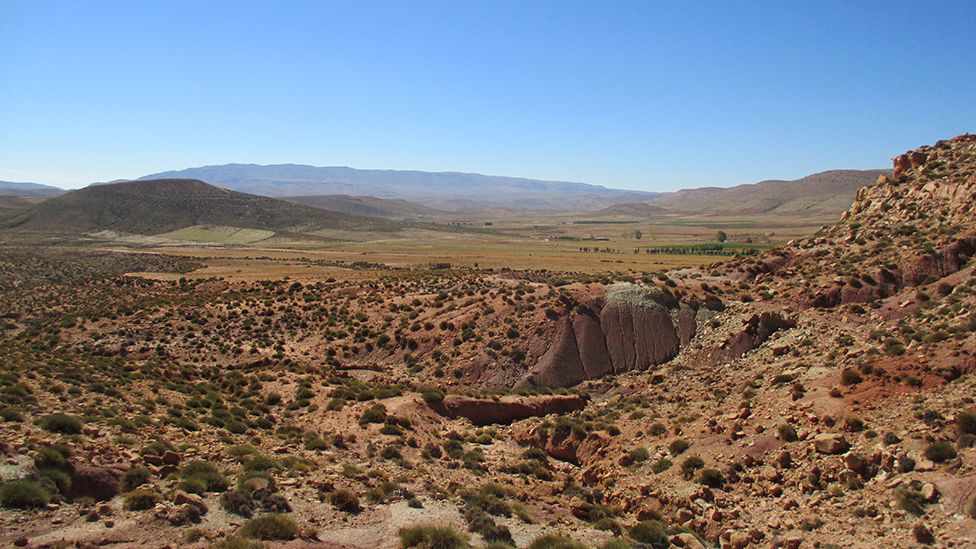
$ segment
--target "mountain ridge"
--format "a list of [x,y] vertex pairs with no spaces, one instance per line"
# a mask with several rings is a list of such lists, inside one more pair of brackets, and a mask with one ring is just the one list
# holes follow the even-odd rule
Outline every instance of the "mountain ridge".
[[148,235],[164,233],[196,225],[230,226],[277,231],[301,229],[341,229],[382,230],[397,227],[393,222],[320,209],[271,198],[245,194],[211,185],[198,180],[166,179],[137,181],[91,186],[66,193],[0,219],[0,227],[18,231],[67,232],[83,233],[106,230]]
[[603,210],[608,213],[635,213],[645,209],[649,214],[666,213],[724,215],[765,214],[794,214],[839,215],[851,205],[859,188],[873,184],[879,175],[891,174],[891,170],[874,169],[870,170],[827,170],[792,180],[773,179],[727,187],[704,187],[685,189],[663,194],[638,204],[619,204]]
[[428,172],[416,170],[364,170],[339,166],[321,167],[299,164],[260,165],[256,164],[225,164],[175,170],[143,176],[140,180],[166,178],[193,178],[241,192],[274,197],[329,195],[372,196],[378,198],[403,199],[436,209],[461,211],[491,207],[502,207],[516,209],[594,209],[629,200],[653,198],[657,193],[616,189],[579,182],[555,181],[451,171],[441,172]]

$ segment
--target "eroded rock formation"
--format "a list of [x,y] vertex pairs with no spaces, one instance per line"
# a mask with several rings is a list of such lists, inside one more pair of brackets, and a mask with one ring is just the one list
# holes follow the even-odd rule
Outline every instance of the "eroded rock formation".
[[558,319],[553,343],[533,368],[516,383],[516,389],[535,387],[570,387],[588,379],[595,379],[608,374],[647,369],[670,360],[677,355],[682,345],[688,344],[698,331],[699,305],[681,302],[673,295],[658,288],[623,283],[608,286],[603,293],[575,306],[571,313]]
[[450,395],[440,402],[431,406],[437,412],[450,417],[464,417],[476,425],[505,424],[522,419],[553,414],[563,414],[583,409],[587,400],[577,395],[558,395],[519,397],[503,397],[497,400],[473,398],[456,395]]

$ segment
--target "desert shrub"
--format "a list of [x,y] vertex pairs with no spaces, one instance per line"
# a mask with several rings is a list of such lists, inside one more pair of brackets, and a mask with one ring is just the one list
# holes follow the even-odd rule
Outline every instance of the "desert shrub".
[[976,413],[968,412],[961,412],[955,416],[955,421],[956,425],[961,435],[969,434],[972,435],[976,435]]
[[658,460],[653,464],[651,468],[653,472],[659,474],[669,469],[672,465],[671,459],[663,458]]
[[536,538],[530,544],[527,549],[586,549],[586,545],[566,537],[551,534],[547,534]]
[[855,370],[851,369],[844,369],[841,375],[841,380],[843,385],[854,385],[862,382],[863,380],[862,376]]
[[254,502],[250,496],[243,491],[237,490],[228,490],[221,495],[221,504],[222,508],[229,512],[245,518],[252,518],[254,511]]
[[618,536],[622,534],[623,530],[617,520],[607,517],[593,522],[593,528],[604,531],[608,531]]
[[384,459],[391,460],[397,460],[402,459],[402,455],[400,451],[396,446],[392,445],[388,445],[383,448],[380,452],[380,457]]
[[665,434],[667,430],[666,426],[660,422],[655,422],[650,426],[648,431],[651,435],[655,436],[659,436]]
[[442,389],[434,387],[425,387],[420,390],[423,400],[429,405],[436,405],[443,401],[446,395]]
[[683,439],[675,439],[669,446],[669,451],[672,456],[677,456],[684,452],[690,447],[690,443]]
[[916,490],[904,489],[897,492],[897,502],[900,508],[913,515],[920,516],[925,512],[923,507],[925,500],[922,494]]
[[229,487],[229,482],[222,472],[215,466],[207,462],[197,460],[192,461],[185,465],[180,474],[181,478],[180,488],[192,493],[201,494],[208,491],[213,492],[222,492]]
[[299,529],[298,525],[294,520],[287,516],[281,514],[273,513],[250,519],[241,527],[240,532],[242,536],[249,538],[264,540],[292,540],[297,536]]
[[60,413],[56,413],[44,416],[38,422],[40,427],[46,431],[63,434],[79,434],[82,430],[82,421],[76,417]]
[[146,467],[138,466],[136,467],[132,467],[123,474],[120,487],[122,491],[126,492],[131,491],[148,482],[150,477],[150,472]]
[[339,510],[348,513],[358,513],[362,509],[357,495],[352,491],[345,489],[338,489],[329,496],[330,503]]
[[305,433],[305,449],[314,451],[327,450],[329,449],[329,443],[317,433],[310,433]]
[[37,476],[40,480],[50,482],[57,490],[61,495],[66,495],[71,488],[72,478],[65,470],[59,469],[42,469],[38,471]]
[[724,476],[720,471],[710,468],[704,468],[699,471],[698,479],[699,483],[714,488],[721,488],[724,484]]
[[643,462],[649,459],[649,453],[647,449],[642,447],[640,447],[632,450],[628,453],[627,457],[630,462],[634,463]]
[[942,463],[957,457],[957,452],[951,443],[947,441],[936,441],[926,448],[924,454],[927,459],[937,463]]
[[685,479],[691,479],[694,475],[696,471],[704,467],[704,462],[700,457],[692,456],[685,459],[682,463],[682,472]]
[[865,426],[864,421],[860,418],[853,415],[849,415],[845,417],[845,424],[847,428],[851,431],[858,432],[863,430]]
[[125,509],[138,511],[152,508],[161,501],[161,496],[154,491],[149,489],[137,489],[124,494],[124,505]]
[[66,468],[68,464],[68,458],[70,453],[67,447],[61,446],[46,446],[39,449],[35,457],[34,461],[36,469],[59,469]]
[[794,442],[798,440],[798,435],[796,429],[792,425],[784,424],[778,427],[778,432],[780,439],[786,442]]
[[623,537],[614,537],[601,546],[600,549],[633,549],[634,545],[627,539]]
[[255,454],[243,464],[243,469],[246,471],[265,471],[282,468],[282,464],[277,460],[262,454]]
[[51,495],[41,484],[34,480],[25,479],[6,482],[0,485],[0,506],[7,508],[25,509],[45,506],[51,500]]
[[465,534],[459,532],[453,528],[448,526],[441,527],[437,526],[417,526],[400,529],[398,534],[402,548],[431,549],[465,549],[471,547]]
[[364,411],[359,420],[359,424],[362,426],[372,423],[384,423],[386,419],[386,410],[384,406],[380,404],[375,404]]
[[629,537],[635,541],[641,543],[646,544],[655,549],[665,549],[670,546],[666,527],[662,522],[655,520],[647,520],[639,523],[630,529],[629,533]]
[[962,434],[957,440],[957,447],[962,448],[970,448],[976,446],[976,435],[972,434]]
[[7,422],[20,422],[24,420],[24,417],[22,413],[19,408],[13,407],[5,407],[0,410],[0,419]]
[[167,441],[163,440],[157,440],[140,449],[140,453],[145,456],[146,455],[161,456],[167,451],[176,451],[176,447]]

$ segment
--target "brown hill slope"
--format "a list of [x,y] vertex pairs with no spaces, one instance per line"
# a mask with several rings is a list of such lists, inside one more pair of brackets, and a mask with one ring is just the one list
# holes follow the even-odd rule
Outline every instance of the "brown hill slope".
[[413,219],[419,219],[430,215],[445,212],[401,199],[387,199],[368,196],[334,195],[317,195],[315,196],[305,196],[283,197],[283,200],[307,206],[354,215],[400,220]]
[[675,213],[690,214],[740,215],[759,214],[838,215],[849,207],[858,188],[873,183],[877,176],[891,172],[887,170],[832,170],[811,175],[795,180],[770,180],[727,188],[709,187],[683,190],[659,196],[643,203],[652,207]]
[[321,229],[395,230],[397,226],[389,221],[328,211],[279,200],[226,190],[195,180],[170,179],[139,181],[92,186],[55,197],[24,211],[18,212],[0,220],[0,227],[23,232],[82,233],[105,230],[148,235],[159,234],[195,225],[216,225],[271,230],[307,231]]

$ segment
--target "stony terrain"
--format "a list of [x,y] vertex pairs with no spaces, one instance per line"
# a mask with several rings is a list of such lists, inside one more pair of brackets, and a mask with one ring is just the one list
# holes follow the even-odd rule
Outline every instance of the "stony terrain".
[[350,275],[316,280],[151,279],[132,272],[188,273],[199,267],[191,258],[70,249],[5,248],[0,255],[0,452],[0,544],[26,546],[76,545],[246,547],[259,543],[333,547],[578,547],[966,547],[976,545],[976,315],[976,193],[976,136],[965,135],[898,156],[891,174],[862,189],[842,221],[781,248],[682,271],[579,277],[548,271],[390,269],[371,264],[347,265]]

